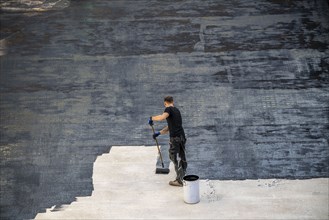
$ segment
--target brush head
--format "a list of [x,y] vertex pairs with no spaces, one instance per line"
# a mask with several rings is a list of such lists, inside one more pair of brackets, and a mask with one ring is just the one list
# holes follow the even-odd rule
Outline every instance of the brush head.
[[170,170],[169,168],[156,168],[156,169],[155,173],[158,174],[167,174],[171,171]]

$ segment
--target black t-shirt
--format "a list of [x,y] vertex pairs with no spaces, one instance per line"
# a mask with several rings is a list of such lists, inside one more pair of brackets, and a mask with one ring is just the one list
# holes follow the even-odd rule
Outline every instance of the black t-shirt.
[[170,115],[166,118],[167,121],[170,134],[170,138],[171,137],[185,136],[184,130],[182,126],[182,119],[180,111],[175,107],[171,106],[165,108],[164,112],[166,112]]

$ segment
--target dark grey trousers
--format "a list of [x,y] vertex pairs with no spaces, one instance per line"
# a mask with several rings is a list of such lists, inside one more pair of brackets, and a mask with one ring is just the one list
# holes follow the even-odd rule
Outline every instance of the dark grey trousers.
[[185,176],[186,172],[187,164],[185,152],[185,148],[186,138],[183,136],[179,137],[171,137],[170,140],[169,157],[170,159],[173,163],[175,168],[176,174],[176,180],[177,180],[182,183],[183,177]]

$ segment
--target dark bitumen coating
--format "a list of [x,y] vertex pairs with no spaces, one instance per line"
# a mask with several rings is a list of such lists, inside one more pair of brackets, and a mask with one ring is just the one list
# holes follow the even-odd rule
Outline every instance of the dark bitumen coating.
[[[110,152],[111,146],[154,145],[151,128],[147,125],[148,116],[164,112],[163,97],[170,94],[174,97],[176,106],[181,110],[187,141],[188,174],[198,175],[202,179],[238,180],[243,179],[274,178],[302,179],[307,178],[328,177],[329,145],[329,67],[329,13],[327,1],[286,1],[281,0],[255,1],[248,0],[232,1],[205,0],[201,1],[162,1],[158,0],[132,1],[71,1],[68,7],[45,12],[18,13],[5,11],[1,13],[1,66],[0,85],[1,143],[0,147],[1,185],[1,219],[29,219],[55,205],[58,211],[63,204],[69,204],[78,197],[91,195],[93,188],[92,177],[94,160],[101,154]],[[159,136],[159,141],[165,151],[168,146],[168,136]],[[161,129],[166,123],[155,123],[156,129]],[[169,161],[165,153],[166,167]]]

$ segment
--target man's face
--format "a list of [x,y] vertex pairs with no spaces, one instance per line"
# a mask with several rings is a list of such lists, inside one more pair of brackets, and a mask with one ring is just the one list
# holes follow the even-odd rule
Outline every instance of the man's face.
[[164,105],[166,107],[167,107],[171,105],[173,103],[166,102],[165,100]]

